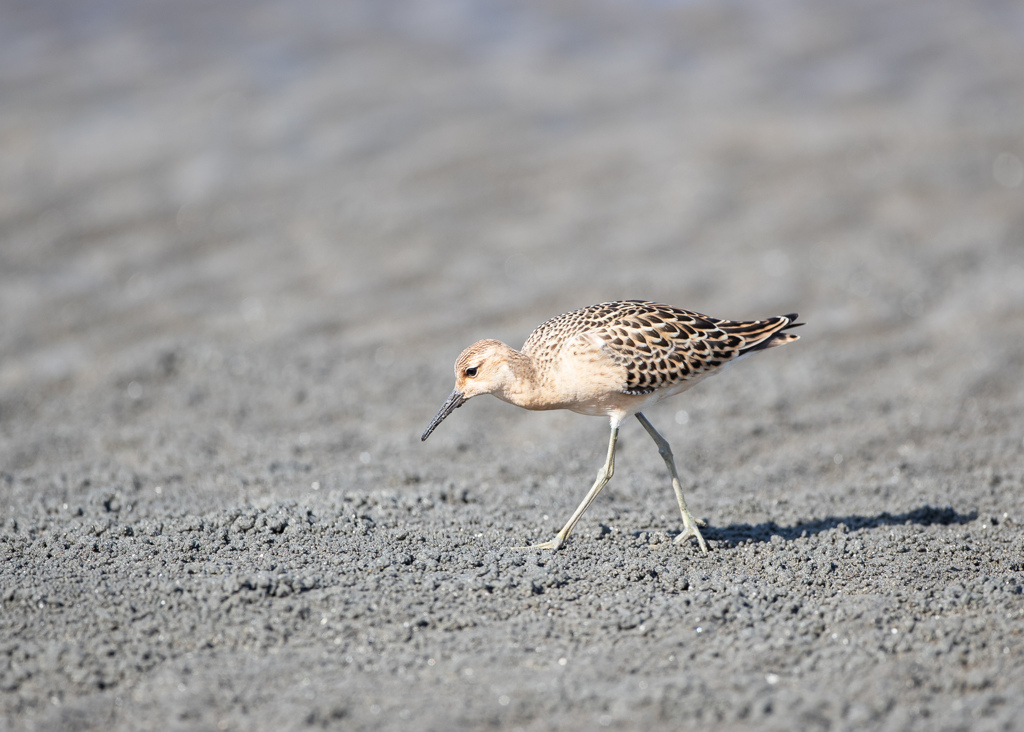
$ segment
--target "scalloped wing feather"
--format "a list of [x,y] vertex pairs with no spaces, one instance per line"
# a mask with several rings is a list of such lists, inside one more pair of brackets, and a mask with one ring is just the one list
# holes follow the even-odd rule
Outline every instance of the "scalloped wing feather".
[[580,343],[579,335],[592,343],[601,342],[601,349],[626,373],[621,393],[639,396],[705,376],[740,356],[799,339],[796,335],[780,332],[801,324],[793,322],[797,315],[779,316],[760,321],[726,321],[667,305],[643,301],[619,301],[599,304],[554,318],[541,325],[531,334],[522,350],[541,362],[550,362],[569,341]]

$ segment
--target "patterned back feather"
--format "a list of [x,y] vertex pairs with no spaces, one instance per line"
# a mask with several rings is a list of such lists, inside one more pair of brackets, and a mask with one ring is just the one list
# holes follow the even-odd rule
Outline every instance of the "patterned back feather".
[[521,351],[541,363],[549,363],[563,347],[579,336],[597,337],[614,362],[625,368],[626,382],[622,391],[627,394],[642,395],[713,371],[744,354],[796,340],[798,336],[782,331],[802,324],[794,322],[797,314],[775,317],[760,321],[727,321],[667,305],[637,300],[602,303],[556,317],[539,326],[528,338]]

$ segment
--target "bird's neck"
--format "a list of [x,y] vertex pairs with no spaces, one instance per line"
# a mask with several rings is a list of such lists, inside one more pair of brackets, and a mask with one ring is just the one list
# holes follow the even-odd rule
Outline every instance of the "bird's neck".
[[543,409],[540,381],[536,367],[530,356],[510,348],[506,358],[510,371],[510,378],[501,391],[495,393],[500,399],[520,407],[528,409]]

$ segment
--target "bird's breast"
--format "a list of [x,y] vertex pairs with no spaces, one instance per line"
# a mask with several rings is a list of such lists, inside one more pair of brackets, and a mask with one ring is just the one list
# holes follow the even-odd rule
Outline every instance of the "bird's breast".
[[626,383],[626,372],[624,367],[616,362],[608,353],[586,339],[573,339],[557,352],[544,354],[535,358],[536,380],[533,385],[532,393],[524,395],[525,407],[531,409],[567,409],[588,415],[604,415],[616,408],[615,403],[627,395],[622,393]]

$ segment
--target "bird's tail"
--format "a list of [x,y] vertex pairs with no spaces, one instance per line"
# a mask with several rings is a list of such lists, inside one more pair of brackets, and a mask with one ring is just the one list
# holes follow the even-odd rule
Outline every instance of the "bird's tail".
[[792,313],[786,315],[774,317],[759,321],[722,321],[715,324],[727,334],[739,336],[743,339],[744,344],[740,349],[738,355],[744,355],[789,343],[798,340],[800,336],[785,331],[805,324],[797,322],[798,314]]

